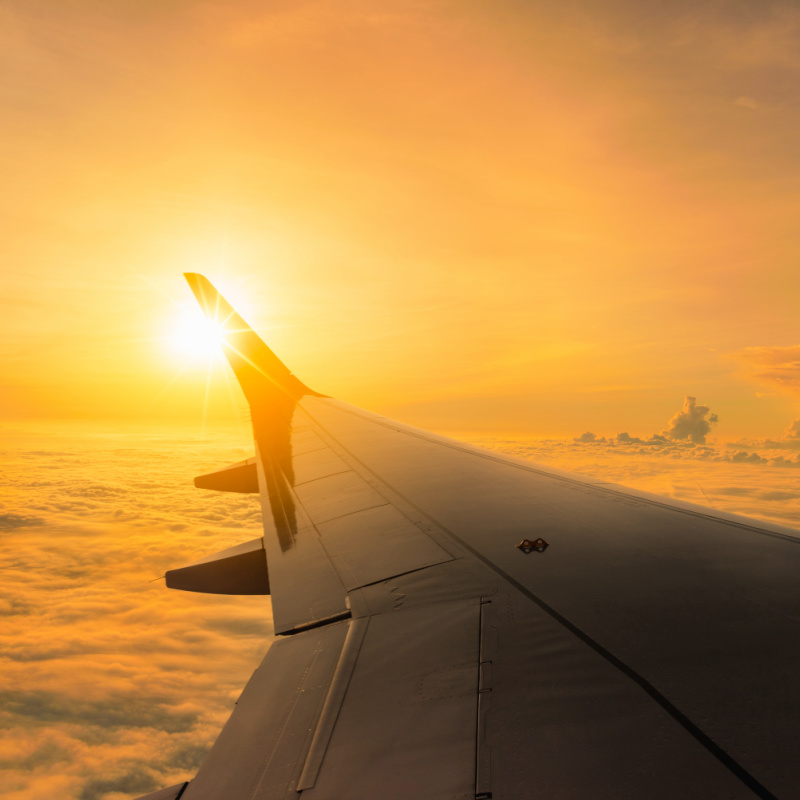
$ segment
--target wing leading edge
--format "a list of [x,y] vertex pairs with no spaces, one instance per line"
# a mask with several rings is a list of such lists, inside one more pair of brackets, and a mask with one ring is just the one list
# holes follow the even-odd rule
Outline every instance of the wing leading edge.
[[[251,406],[265,537],[226,558],[266,558],[277,640],[247,686],[230,720],[195,778],[182,791],[181,798],[384,798],[761,797],[794,796],[800,781],[793,739],[800,699],[796,675],[800,669],[800,600],[795,589],[800,553],[794,532],[603,484],[474,448],[373,415],[312,391],[297,379],[201,275],[186,276],[204,311],[223,325],[225,353]],[[251,485],[222,472],[205,477],[212,487]],[[519,550],[518,542],[541,536],[551,544],[544,552]],[[208,558],[193,567],[207,571]],[[237,476],[250,474],[244,461]],[[242,587],[254,581],[243,572]]]

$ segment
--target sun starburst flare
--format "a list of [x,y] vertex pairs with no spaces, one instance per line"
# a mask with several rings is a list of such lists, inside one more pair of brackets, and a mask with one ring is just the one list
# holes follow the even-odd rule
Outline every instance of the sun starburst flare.
[[224,321],[209,320],[200,312],[187,309],[182,309],[179,317],[169,338],[170,349],[177,355],[194,359],[206,358],[211,359],[221,354],[220,347],[224,340],[226,331]]

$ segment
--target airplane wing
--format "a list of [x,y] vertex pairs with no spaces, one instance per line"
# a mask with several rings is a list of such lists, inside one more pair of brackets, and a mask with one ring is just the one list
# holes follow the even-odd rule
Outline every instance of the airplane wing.
[[275,800],[545,798],[790,798],[800,796],[797,730],[800,717],[800,547],[794,531],[534,465],[409,427],[312,391],[290,372],[202,275],[187,274],[189,285],[207,314],[225,326],[223,348],[251,407],[256,457],[196,480],[199,487],[260,492],[264,537],[166,574],[168,585],[200,591],[271,594],[277,640],[252,677],[208,757],[193,780],[148,796],[152,800]]

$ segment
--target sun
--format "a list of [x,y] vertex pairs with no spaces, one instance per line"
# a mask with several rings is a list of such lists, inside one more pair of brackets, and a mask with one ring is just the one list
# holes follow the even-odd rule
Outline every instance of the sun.
[[172,334],[169,338],[171,348],[175,354],[193,359],[206,358],[211,358],[220,354],[220,348],[225,336],[224,324],[207,319],[199,309],[182,308],[179,317],[175,323]]

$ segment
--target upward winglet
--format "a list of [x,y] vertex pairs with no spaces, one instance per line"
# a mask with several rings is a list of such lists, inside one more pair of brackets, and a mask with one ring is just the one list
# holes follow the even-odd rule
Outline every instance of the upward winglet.
[[307,387],[295,376],[259,337],[217,290],[206,277],[197,273],[184,273],[185,278],[207,318],[220,328],[222,349],[236,376],[249,403],[261,402],[277,393],[287,395],[295,400],[305,395],[321,396]]

